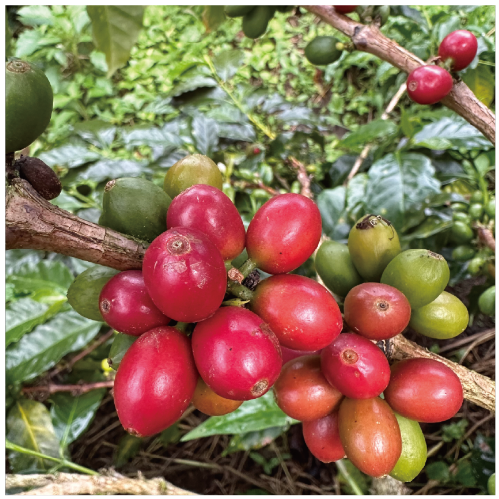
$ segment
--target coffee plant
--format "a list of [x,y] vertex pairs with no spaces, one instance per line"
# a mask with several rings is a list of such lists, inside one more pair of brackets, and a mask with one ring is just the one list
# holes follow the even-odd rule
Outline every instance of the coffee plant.
[[[36,488],[38,494],[94,494],[231,493],[422,494],[495,493],[493,426],[487,425],[495,410],[494,353],[495,279],[495,126],[494,105],[495,17],[491,6],[231,6],[34,6],[6,8],[6,408],[7,488],[13,493]],[[177,476],[149,462],[156,460],[193,469],[220,488]],[[228,489],[215,476],[234,476]],[[253,477],[244,464],[264,470]],[[236,468],[227,456],[242,456]]]

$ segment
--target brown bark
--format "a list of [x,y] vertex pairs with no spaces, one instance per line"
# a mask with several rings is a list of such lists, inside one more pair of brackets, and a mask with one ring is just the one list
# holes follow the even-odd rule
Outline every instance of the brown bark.
[[[321,17],[324,21],[351,38],[356,49],[370,53],[408,73],[421,66],[426,63],[390,39],[384,36],[375,25],[364,25],[336,12],[332,6],[320,5],[315,6],[310,5],[302,7]],[[454,84],[452,91],[440,102],[461,116],[483,133],[494,145],[495,142],[495,116],[485,105],[481,103],[463,81]]]
[[117,232],[82,219],[59,208],[41,197],[31,186],[27,181],[15,177],[7,189],[6,202],[6,239],[7,249],[14,249],[25,248],[56,252],[120,270],[140,269],[147,244],[133,240]]

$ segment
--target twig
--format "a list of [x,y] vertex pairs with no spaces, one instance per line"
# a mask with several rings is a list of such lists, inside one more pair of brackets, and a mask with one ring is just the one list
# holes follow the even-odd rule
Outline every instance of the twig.
[[301,194],[311,199],[313,196],[310,187],[311,182],[308,174],[307,174],[305,166],[299,161],[291,155],[288,159],[289,162],[294,169],[298,171],[297,178],[301,186]]
[[[352,178],[356,175],[365,159],[366,159],[371,149],[373,144],[369,142],[364,148],[361,153],[356,160],[347,178],[344,183],[346,186]],[[406,83],[403,83],[398,90],[391,100],[381,117],[381,120],[387,120],[390,114],[396,106],[406,90]]]
[[[306,5],[301,7],[321,17],[324,21],[350,38],[357,49],[374,55],[407,73],[426,63],[413,54],[382,34],[375,25],[364,25],[336,12],[334,7],[325,5]],[[440,102],[454,111],[483,133],[491,142],[495,144],[495,116],[485,105],[481,103],[463,81],[454,84],[450,93]]]
[[495,336],[495,328],[491,328],[493,329],[488,329],[479,333],[460,339],[441,348],[440,347],[439,353],[443,353],[448,351],[452,351],[466,344],[474,341],[479,338],[483,338],[485,342]]
[[266,185],[261,181],[257,181],[253,182],[243,181],[233,181],[232,183],[233,185],[242,189],[250,189],[259,188],[265,191],[271,195],[274,196],[279,194],[279,191],[276,190],[271,187]]
[[495,252],[496,245],[494,236],[491,230],[487,228],[482,226],[478,226],[477,229],[478,236],[479,238],[484,244]]
[[112,388],[114,385],[114,380],[110,380],[108,381],[104,381],[84,384],[60,385],[51,383],[46,385],[44,385],[25,387],[22,390],[23,393],[31,393],[44,392],[48,394],[51,394],[59,392],[71,392],[80,395],[96,389],[107,388]]
[[147,479],[142,478],[133,479],[122,476],[115,473],[115,476],[88,476],[66,473],[59,473],[55,475],[6,475],[6,489],[38,487],[34,490],[23,492],[17,495],[198,495],[177,487],[161,478]]
[[461,357],[461,358],[458,363],[462,364],[470,352],[477,346],[487,341],[495,336],[495,331],[494,329],[491,333],[489,330],[488,334],[483,334],[472,342],[467,348]]

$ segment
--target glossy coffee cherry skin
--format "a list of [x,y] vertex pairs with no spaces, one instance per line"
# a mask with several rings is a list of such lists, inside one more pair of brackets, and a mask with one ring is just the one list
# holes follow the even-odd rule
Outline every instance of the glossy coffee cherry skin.
[[301,194],[285,193],[274,197],[268,201],[257,211],[248,228],[246,242],[247,251],[250,259],[255,262],[260,269],[270,274],[284,274],[297,268],[305,262],[312,254],[319,244],[322,230],[321,216],[317,204]]
[[156,238],[147,249],[145,253],[142,270],[146,287],[155,305],[166,315],[177,321],[186,322],[197,322],[212,316],[221,304],[225,295],[227,280],[225,267],[223,259],[215,244],[203,233],[195,229],[182,227],[176,227],[168,230]]
[[395,466],[402,452],[402,441],[400,429],[393,411],[387,403],[378,397],[366,399],[353,399],[345,398],[339,408],[339,430],[340,438],[348,459],[362,472],[373,477],[381,477],[390,473]]
[[340,334],[343,324],[340,310],[336,302],[327,289],[312,279],[302,276],[290,274],[272,276],[260,282],[256,288],[249,307],[265,321],[276,335],[282,345],[295,350],[310,351],[322,349],[331,343]]
[[138,336],[154,328],[168,325],[170,318],[166,316],[155,306],[146,289],[143,276],[141,270],[130,270],[121,272],[112,278],[103,288],[100,295],[99,304],[100,311],[107,324],[118,332]]
[[402,332],[408,325],[411,315],[411,308],[409,302],[402,292],[391,286],[379,283],[363,283],[353,288],[346,297],[344,303],[344,312],[345,320],[354,331],[362,336],[371,340],[382,340],[391,338]]
[[345,451],[341,442],[339,434],[338,419],[338,410],[322,418],[311,421],[304,421],[302,427],[303,434],[305,442],[308,448],[313,455],[322,462],[327,463],[338,461],[346,456]]
[[150,330],[139,337],[130,347],[122,359],[115,378],[114,389],[114,400],[119,418],[125,430],[135,436],[144,437],[153,435],[162,431],[178,420],[190,404],[197,382],[198,376],[195,366],[189,339],[174,327],[161,327]]
[[213,391],[224,398],[241,401],[257,398],[266,393],[273,385],[279,376],[282,365],[282,358],[278,339],[267,324],[258,316],[249,310],[233,306],[219,308],[212,317],[197,324],[192,335],[192,347],[197,368],[202,378]]
[[219,250],[225,261],[234,259],[244,250],[246,234],[242,220],[235,206],[227,195],[215,187],[208,185],[198,184],[187,189],[174,198],[167,212],[167,228],[178,227],[187,227],[199,230],[209,237]]
[[452,62],[452,70],[459,71],[466,68],[473,60],[477,52],[478,46],[477,40],[474,34],[466,30],[458,30],[451,33],[444,38],[439,47],[438,54],[444,62],[450,59]]
[[383,392],[388,385],[390,378],[390,369],[387,359],[379,348],[372,342],[354,333],[342,333],[332,344],[322,350],[321,355],[321,367],[326,379],[344,395],[349,398],[364,399],[376,397]]
[[447,71],[439,66],[430,65],[418,67],[409,74],[407,81],[407,91],[410,98],[415,102],[420,104],[429,105],[437,103],[451,92],[453,85],[452,75]]
[[321,371],[321,360],[319,355],[311,355],[298,358],[286,363],[283,367],[280,375],[273,388],[276,402],[280,409],[289,416],[300,421],[311,421],[325,416],[338,408],[343,396],[339,391],[328,383]]
[[233,412],[242,405],[242,401],[229,400],[219,396],[210,388],[206,384],[201,377],[199,377],[194,394],[192,399],[192,403],[196,409],[205,414],[211,416],[221,416]]
[[394,410],[405,417],[419,422],[434,423],[445,421],[453,417],[459,410],[463,402],[463,390],[460,380],[452,370],[444,364],[432,359],[417,358],[403,360],[392,365],[390,382],[384,393],[385,399]]

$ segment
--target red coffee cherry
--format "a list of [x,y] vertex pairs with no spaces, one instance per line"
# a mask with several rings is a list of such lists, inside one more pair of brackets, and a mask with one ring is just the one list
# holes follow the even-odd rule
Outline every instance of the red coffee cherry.
[[405,417],[419,422],[434,423],[445,421],[453,417],[459,410],[463,402],[463,391],[461,383],[457,375],[446,365],[433,359],[415,358],[401,361],[392,365],[390,382],[384,393],[385,399],[393,410]]
[[319,355],[311,355],[297,358],[284,365],[280,375],[274,386],[274,392],[276,403],[283,412],[289,416],[300,421],[311,421],[325,416],[338,408],[343,396],[339,391],[328,383],[321,371],[321,360]]
[[474,34],[466,30],[458,30],[451,33],[444,38],[439,47],[438,54],[444,62],[450,59],[452,63],[452,70],[459,71],[466,68],[473,60],[477,52],[478,46],[477,40]]
[[453,84],[452,77],[448,71],[438,66],[432,66],[431,65],[418,67],[409,74],[407,81],[407,91],[410,98],[417,103],[430,105],[438,102],[451,92]]
[[307,355],[320,355],[321,350],[311,351],[301,351],[287,348],[281,344],[280,345],[282,356],[283,365],[291,360]]
[[181,227],[177,227],[166,231],[155,239],[147,249],[145,253],[142,272],[147,290],[155,305],[166,315],[177,321],[186,322],[195,322],[203,320],[211,316],[222,303],[226,289],[227,279],[224,261],[214,243],[204,234],[196,229]]
[[242,403],[242,401],[229,400],[219,396],[205,383],[201,377],[199,377],[195,391],[192,399],[192,403],[196,409],[205,414],[211,416],[221,416],[235,411]]
[[141,270],[130,270],[121,272],[111,278],[101,291],[99,302],[99,308],[102,315],[107,324],[118,332],[138,336],[154,328],[168,325],[170,318],[166,316],[155,306],[146,289],[143,276]]
[[281,274],[289,272],[297,268],[307,260],[318,246],[322,230],[321,216],[318,208],[313,201],[299,194],[288,193],[275,196],[264,204],[257,212],[248,227],[246,243],[249,258],[254,261],[262,271],[272,274]]
[[178,227],[185,227],[197,229],[207,235],[219,250],[224,260],[231,260],[238,256],[244,249],[246,236],[244,227],[241,217],[232,201],[221,190],[208,185],[198,184],[187,189],[174,198],[167,212],[167,228]]
[[372,398],[382,393],[388,385],[390,378],[390,369],[387,359],[379,348],[369,340],[353,333],[343,333],[330,345],[322,350],[321,356],[322,370],[327,380],[347,397],[358,399]]
[[318,350],[330,344],[340,334],[343,324],[340,310],[331,293],[323,286],[312,279],[303,276],[290,274],[272,276],[260,282],[255,290],[254,295],[250,303],[251,310],[267,322],[278,338],[281,344],[292,349],[304,351]]
[[402,332],[408,325],[411,314],[411,308],[409,302],[403,293],[391,286],[385,284],[367,282],[354,287],[347,295],[344,302],[344,312],[345,320],[353,330],[362,336],[372,340],[382,340],[391,338]]
[[341,442],[339,434],[338,419],[338,410],[324,417],[311,421],[304,421],[302,425],[302,429],[305,442],[308,448],[313,455],[322,462],[327,463],[338,461],[346,456],[345,451]]
[[340,13],[344,14],[348,14],[353,12],[356,10],[357,6],[349,6],[344,5],[340,6],[334,6],[335,10]]
[[390,406],[382,399],[376,397],[367,399],[344,399],[340,406],[338,423],[340,438],[348,458],[361,472],[374,477],[381,477],[390,473],[395,466],[402,452],[402,441],[400,429],[396,418]]
[[114,401],[119,418],[125,430],[133,435],[141,437],[150,436],[162,431],[178,420],[190,404],[196,385],[198,376],[194,363],[189,339],[173,327],[159,327],[151,330],[143,334],[133,343],[125,354],[119,366],[114,383]]
[[222,397],[232,400],[244,401],[260,397],[268,391],[278,378],[282,365],[282,359],[278,340],[267,324],[253,312],[239,307],[230,306],[220,308],[212,317],[196,325],[192,337],[192,347],[197,368],[202,378],[213,391]]

